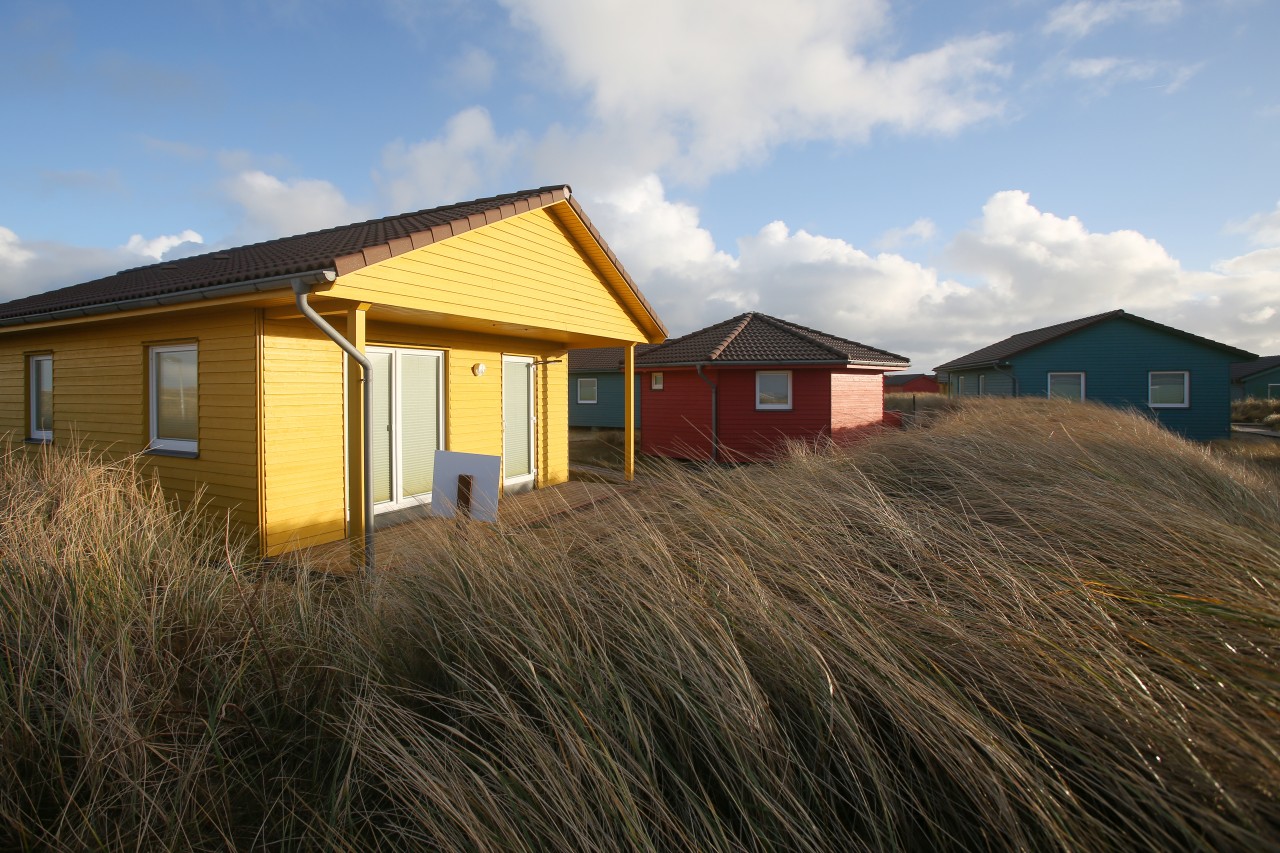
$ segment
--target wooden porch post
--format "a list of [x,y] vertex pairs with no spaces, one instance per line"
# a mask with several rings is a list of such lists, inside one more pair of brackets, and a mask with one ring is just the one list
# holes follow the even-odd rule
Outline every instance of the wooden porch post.
[[[364,495],[364,479],[366,475],[364,463],[364,421],[361,366],[353,359],[347,356],[347,428],[348,514],[348,539],[353,555],[361,555],[364,547],[365,528]],[[346,339],[363,354],[366,349],[366,313],[371,303],[358,303],[346,312]]]
[[634,450],[635,430],[634,426],[635,402],[635,385],[634,381],[635,371],[635,344],[628,344],[624,349],[624,420],[625,424],[624,433],[624,472],[626,481],[632,481],[634,477]]

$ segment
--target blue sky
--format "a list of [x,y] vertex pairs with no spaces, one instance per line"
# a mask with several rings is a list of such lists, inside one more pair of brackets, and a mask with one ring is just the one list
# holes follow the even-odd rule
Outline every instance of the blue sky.
[[0,171],[0,298],[17,297],[171,257],[545,184],[568,183],[675,335],[747,310],[759,310],[902,353],[923,369],[1012,333],[1118,307],[1263,354],[1280,353],[1280,4],[1269,0],[911,0],[791,0],[785,4],[747,0],[365,0],[194,0],[184,3],[68,3],[1,0],[0,107],[6,120]]

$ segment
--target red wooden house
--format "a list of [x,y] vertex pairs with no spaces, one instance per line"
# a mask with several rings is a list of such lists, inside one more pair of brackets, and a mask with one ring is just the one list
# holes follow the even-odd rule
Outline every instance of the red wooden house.
[[676,458],[727,461],[761,460],[776,456],[787,439],[812,440],[823,436],[845,441],[883,423],[883,373],[908,367],[908,360],[895,354],[752,311],[657,346],[636,358],[636,371],[641,374],[641,452]]
[[940,393],[942,389],[940,384],[935,376],[926,374],[889,373],[884,376],[884,393]]

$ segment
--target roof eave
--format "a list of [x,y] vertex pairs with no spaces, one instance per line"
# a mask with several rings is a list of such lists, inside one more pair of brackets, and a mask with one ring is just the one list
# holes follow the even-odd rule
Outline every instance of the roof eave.
[[24,315],[0,319],[0,330],[112,314],[121,314],[142,309],[169,306],[261,292],[290,289],[295,281],[310,284],[332,283],[336,275],[334,269],[320,269],[311,271],[212,286],[158,296],[149,296]]
[[636,368],[693,367],[750,367],[773,366],[829,366],[862,367],[878,369],[907,368],[910,363],[839,360],[832,360],[772,360],[730,361],[708,360],[653,363],[637,363]]

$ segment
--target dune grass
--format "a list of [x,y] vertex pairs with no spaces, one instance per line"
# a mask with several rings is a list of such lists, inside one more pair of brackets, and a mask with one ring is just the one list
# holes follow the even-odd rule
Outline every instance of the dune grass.
[[1239,423],[1249,423],[1263,425],[1280,430],[1280,399],[1264,399],[1251,397],[1245,399],[1232,402],[1232,421]]
[[924,429],[883,435],[851,449],[809,449],[777,464],[701,470],[661,465],[624,499],[528,528],[428,522],[415,530],[416,546],[369,584],[312,572],[305,554],[268,566],[248,560],[192,515],[171,508],[131,465],[79,458],[9,456],[0,477],[4,669],[0,670],[0,846],[72,849],[787,849],[1266,849],[1280,833],[1280,501],[1267,474],[1250,461],[1186,443],[1135,416],[1099,406],[988,399],[966,404]]

